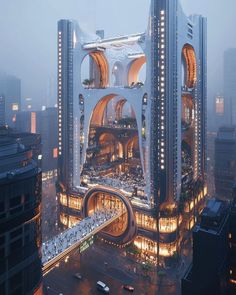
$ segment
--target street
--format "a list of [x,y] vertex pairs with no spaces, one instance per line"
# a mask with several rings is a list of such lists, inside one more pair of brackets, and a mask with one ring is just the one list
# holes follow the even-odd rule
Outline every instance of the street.
[[[122,284],[128,284],[135,287],[133,294],[146,295],[153,295],[158,294],[162,295],[167,294],[180,294],[180,288],[179,283],[174,283],[167,279],[158,284],[158,279],[156,274],[152,273],[149,277],[145,277],[139,265],[127,257],[121,256],[121,250],[97,241],[92,247],[80,255],[78,252],[72,253],[66,263],[65,261],[60,263],[59,267],[54,268],[51,272],[44,277],[44,285],[45,289],[49,287],[46,294],[56,294],[71,295],[75,294],[84,295],[89,295],[102,294],[96,290],[96,282],[100,280],[107,284],[110,289],[110,294],[119,295],[124,294],[128,294],[130,293],[122,288]],[[74,276],[75,273],[80,273],[82,277],[81,281]]]

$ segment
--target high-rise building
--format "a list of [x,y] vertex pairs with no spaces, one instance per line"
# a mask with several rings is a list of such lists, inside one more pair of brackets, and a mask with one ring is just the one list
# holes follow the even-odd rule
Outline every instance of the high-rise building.
[[58,147],[58,113],[57,108],[47,108],[42,111],[22,111],[17,114],[16,119],[17,130],[21,132],[30,132],[34,134],[40,134],[41,136],[42,154],[41,152],[42,158],[42,163],[43,179],[46,177],[51,177],[55,176],[57,167]]
[[17,138],[8,130],[2,128],[0,131],[0,294],[17,294],[22,295],[29,294],[42,295],[41,251],[41,172],[36,163],[32,158],[32,151],[19,142],[21,135],[19,133]]
[[227,50],[226,50],[224,54],[224,87],[225,109],[225,124],[230,125],[235,125],[236,123],[236,74],[235,76],[236,68],[236,48],[232,48]]
[[230,211],[229,222],[229,236],[228,234],[230,251],[229,258],[229,295],[233,295],[236,294],[236,185],[234,185],[233,192],[233,199]]
[[5,99],[4,95],[0,95],[0,126],[6,125],[5,124]]
[[226,198],[231,199],[232,193],[232,189],[236,179],[236,127],[220,127],[217,136],[215,140],[215,165],[214,169],[215,179],[215,190],[217,198]]
[[147,30],[143,33],[105,39],[96,35],[86,34],[75,21],[65,20],[58,21],[58,123],[59,133],[58,190],[61,207],[61,223],[69,225],[84,217],[105,204],[112,208],[118,206],[125,211],[119,221],[119,226],[113,226],[102,233],[104,237],[114,243],[124,245],[133,241],[135,245],[141,249],[143,255],[156,262],[163,258],[172,256],[179,248],[183,228],[191,229],[195,222],[206,193],[206,42],[206,19],[198,15],[186,17],[177,0],[152,0]]
[[15,123],[16,117],[17,112],[20,111],[21,107],[21,80],[14,76],[2,75],[0,75],[0,92],[5,98],[5,120],[7,125],[11,127],[15,127]]
[[212,294],[217,295],[227,295],[228,285],[228,264],[229,244],[228,240],[229,220],[229,206],[228,202],[213,199],[208,202],[201,215],[201,220],[200,224],[196,225],[193,231],[193,260],[191,265],[182,281],[182,295],[195,295],[199,294],[206,295]]

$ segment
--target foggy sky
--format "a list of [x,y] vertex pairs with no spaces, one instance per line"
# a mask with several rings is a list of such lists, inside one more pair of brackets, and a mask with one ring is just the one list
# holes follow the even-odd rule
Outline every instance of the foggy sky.
[[[49,81],[54,79],[54,89],[56,86],[57,21],[62,18],[76,19],[82,27],[89,30],[104,29],[106,37],[131,33],[142,32],[146,30],[150,0],[0,0],[0,72],[4,71],[10,74],[14,74],[22,79],[22,99],[28,97],[32,97],[35,102],[35,106],[46,104],[46,100],[49,96]],[[236,6],[236,0],[181,0],[184,10],[187,15],[192,14],[201,14],[208,17],[208,99],[212,100],[213,95],[222,92],[222,77],[223,51],[230,47],[236,47],[236,20],[235,16]],[[56,93],[50,103],[52,106],[56,101]]]

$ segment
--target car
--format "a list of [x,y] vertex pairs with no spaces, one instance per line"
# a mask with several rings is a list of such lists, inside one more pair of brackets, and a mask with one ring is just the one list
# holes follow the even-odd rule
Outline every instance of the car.
[[134,291],[134,287],[130,285],[123,285],[123,289],[128,290],[126,291],[133,292]]
[[108,286],[104,283],[102,281],[98,281],[96,285],[97,286],[97,290],[102,292],[106,294],[109,294],[109,290],[110,291]]
[[80,280],[82,279],[82,275],[80,273],[76,273],[75,275],[74,273],[74,277]]

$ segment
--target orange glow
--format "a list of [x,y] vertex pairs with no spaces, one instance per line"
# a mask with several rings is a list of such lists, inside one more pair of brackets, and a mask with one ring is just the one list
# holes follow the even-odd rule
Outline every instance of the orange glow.
[[53,150],[53,158],[57,158],[58,156],[58,150],[59,149],[55,148]]
[[232,279],[230,279],[230,283],[235,284],[236,284],[236,280]]
[[[97,87],[99,88],[103,88],[107,87],[109,81],[108,76],[109,71],[108,66],[107,60],[106,59],[103,53],[99,52],[100,51],[97,51],[90,53],[90,55],[93,59],[97,66],[99,73],[99,79]],[[96,80],[95,78],[95,82],[96,84]],[[98,78],[97,76],[96,78]]]
[[123,108],[126,102],[126,100],[124,99],[122,99],[118,101],[115,107],[116,113],[116,120],[120,120],[122,117]]
[[168,218],[160,218],[159,223],[159,231],[162,233],[171,233],[177,230],[177,217],[172,217]]
[[41,284],[39,288],[35,291],[34,291],[33,295],[43,295],[43,285]]
[[186,44],[183,49],[182,52],[185,64],[185,68],[186,72],[185,81],[186,85],[188,88],[192,88],[195,86],[197,79],[197,65],[196,58],[194,50],[192,46],[188,44]]
[[130,86],[133,82],[136,83],[138,82],[138,78],[139,72],[142,67],[146,62],[146,58],[147,57],[143,56],[139,58],[134,60],[131,64],[128,75],[128,82]]
[[60,222],[66,226],[70,228],[76,224],[81,220],[80,218],[68,215],[62,213],[61,215],[60,213]]
[[115,94],[111,94],[102,98],[97,104],[93,112],[92,118],[91,120],[91,124],[94,125],[102,125],[104,113],[106,107],[109,101],[116,96]]
[[31,112],[31,133],[34,133],[35,135],[36,131],[36,113],[35,112]]
[[195,223],[195,221],[194,217],[192,217],[189,224],[189,228],[190,230],[194,227]]
[[74,196],[67,196],[66,194],[62,194],[61,192],[60,197],[60,203],[64,206],[68,206],[70,208],[74,209],[81,210],[82,204],[82,199],[78,197]]
[[177,244],[176,242],[174,243],[168,244],[160,243],[159,248],[159,252],[160,256],[166,257],[170,257],[174,255],[174,254],[177,250]]
[[134,245],[138,248],[144,252],[148,252],[148,253],[156,255],[157,253],[157,243],[151,240],[152,239],[145,238],[141,236],[137,236],[134,241]]
[[135,212],[135,216],[136,222],[139,227],[145,228],[153,231],[157,231],[157,220],[156,220],[152,217],[139,212]]

